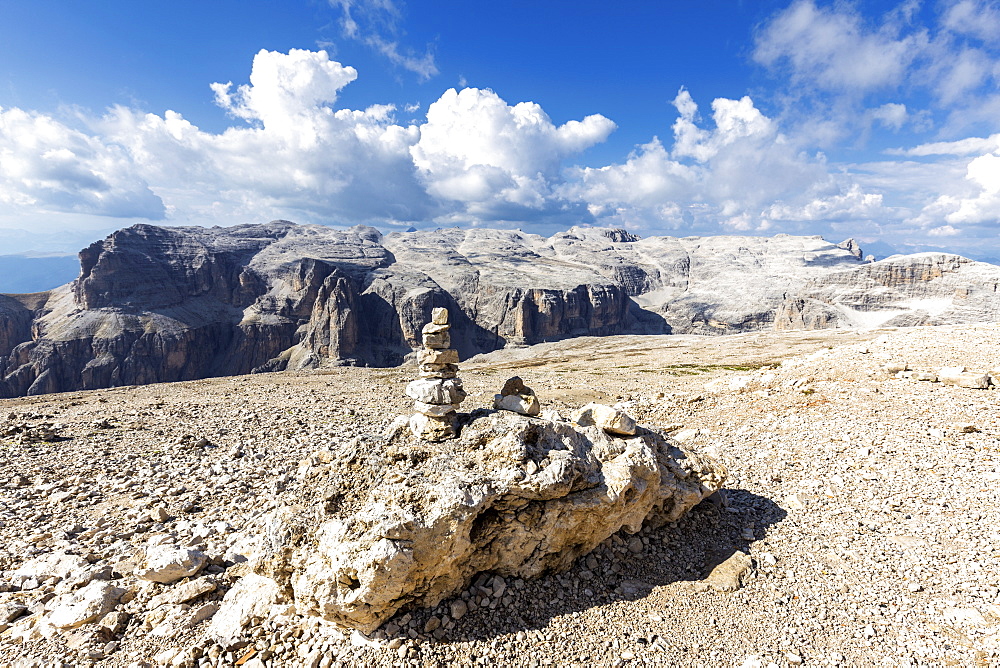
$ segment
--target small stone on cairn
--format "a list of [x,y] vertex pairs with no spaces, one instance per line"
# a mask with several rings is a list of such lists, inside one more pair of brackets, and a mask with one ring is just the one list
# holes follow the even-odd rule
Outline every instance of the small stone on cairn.
[[421,378],[410,383],[406,389],[406,394],[415,400],[414,407],[417,412],[409,420],[410,429],[417,437],[433,441],[456,437],[456,422],[458,405],[467,397],[461,381],[457,376],[458,351],[451,348],[447,308],[433,308],[432,321],[423,327],[422,334],[424,348],[418,352],[418,365]]
[[534,391],[525,385],[520,377],[516,376],[506,381],[500,393],[494,396],[494,409],[505,410],[529,416],[537,416],[540,412],[540,405]]

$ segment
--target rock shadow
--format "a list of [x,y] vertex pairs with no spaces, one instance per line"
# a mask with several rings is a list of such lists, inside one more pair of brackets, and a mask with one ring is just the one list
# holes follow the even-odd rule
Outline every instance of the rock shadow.
[[672,328],[662,314],[644,308],[631,297],[628,301],[627,314],[627,321],[624,333],[640,335],[663,335],[672,333]]
[[[634,535],[619,531],[590,554],[580,557],[570,569],[560,574],[547,574],[516,587],[516,578],[505,577],[506,591],[500,597],[484,596],[493,578],[493,573],[480,573],[462,595],[444,601],[435,608],[408,611],[423,642],[444,644],[488,640],[508,634],[545,628],[552,618],[619,601],[638,600],[646,597],[657,587],[677,582],[696,582],[704,580],[712,569],[738,551],[748,553],[750,544],[764,537],[767,528],[785,519],[787,513],[770,499],[739,489],[725,489],[723,496],[728,504],[715,497],[696,506],[677,522],[655,529],[646,528]],[[430,633],[422,632],[430,616],[450,615],[450,603],[458,599],[484,602],[484,606],[471,609],[449,629],[442,628]],[[391,630],[394,623],[400,630],[395,636],[407,639],[409,628],[399,620],[408,613],[400,612],[383,629]],[[636,538],[643,543],[640,551]]]

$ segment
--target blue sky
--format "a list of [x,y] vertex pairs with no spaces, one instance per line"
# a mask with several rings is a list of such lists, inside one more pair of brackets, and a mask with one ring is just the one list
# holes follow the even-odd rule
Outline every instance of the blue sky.
[[408,2],[397,0],[319,0],[264,2],[18,2],[0,2],[0,252],[73,251],[114,229],[137,223],[223,225],[279,218],[335,225],[372,224],[384,230],[455,225],[516,227],[545,234],[577,224],[622,226],[644,235],[821,234],[834,242],[852,236],[870,244],[884,243],[904,251],[941,247],[977,257],[1000,257],[1000,6],[988,0],[876,2],[677,0],[670,2]]

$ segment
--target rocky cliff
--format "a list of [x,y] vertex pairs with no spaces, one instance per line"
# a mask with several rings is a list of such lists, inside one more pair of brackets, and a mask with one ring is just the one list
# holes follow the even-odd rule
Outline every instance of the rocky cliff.
[[383,235],[363,225],[346,230],[279,221],[226,228],[163,228],[142,224],[117,232],[81,251],[79,279],[47,293],[0,296],[0,397],[338,364],[399,365],[420,343],[420,330],[433,307],[446,306],[452,314],[452,342],[463,357],[513,344],[527,344],[570,337],[634,333],[723,334],[768,329],[983,321],[997,319],[1000,267],[940,254],[896,257],[875,263],[861,262],[861,250],[851,240],[835,246],[818,236],[639,238],[621,230],[577,227],[547,238],[514,230],[450,229]]
[[1000,267],[944,253],[923,253],[906,256],[895,256],[847,271],[835,271],[823,277],[811,279],[797,293],[786,298],[776,312],[775,329],[815,329],[831,327],[861,327],[959,324],[973,322],[995,322],[1000,319]]

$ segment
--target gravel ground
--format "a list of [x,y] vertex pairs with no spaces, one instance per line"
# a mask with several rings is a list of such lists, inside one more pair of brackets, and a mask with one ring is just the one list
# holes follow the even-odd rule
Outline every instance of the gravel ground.
[[[732,473],[723,495],[697,507],[677,524],[632,536],[618,533],[569,571],[526,582],[483,575],[459,597],[436,608],[402,613],[369,638],[292,616],[260,622],[233,646],[213,646],[195,615],[210,616],[219,598],[243,575],[238,556],[260,531],[266,513],[297,493],[297,463],[315,450],[382,430],[396,415],[411,412],[403,390],[415,370],[339,368],[0,400],[0,665],[227,665],[264,666],[627,665],[734,666],[1000,665],[1000,514],[993,500],[1000,475],[1000,418],[995,390],[956,387],[885,371],[886,364],[930,371],[949,365],[984,371],[1000,366],[1000,327],[984,325],[890,330],[760,333],[728,337],[616,337],[577,339],[480,356],[463,363],[461,375],[470,394],[462,410],[486,406],[507,377],[520,374],[547,408],[576,408],[589,401],[620,403],[641,423],[673,428],[673,437],[722,460]],[[27,560],[53,552],[80,554],[97,574],[123,590],[116,627],[105,620],[46,638],[38,621],[81,582],[76,571],[62,578],[26,579],[14,574]],[[193,580],[213,587],[180,604],[155,607],[185,585],[142,582],[132,575],[141,545],[167,541],[197,548],[211,559]]]

